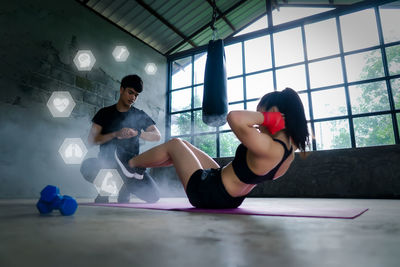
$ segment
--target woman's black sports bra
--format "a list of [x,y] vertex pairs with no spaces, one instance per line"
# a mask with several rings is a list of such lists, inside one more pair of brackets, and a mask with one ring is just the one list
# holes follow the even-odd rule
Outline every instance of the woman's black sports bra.
[[265,175],[261,176],[254,174],[250,169],[247,164],[246,157],[247,151],[248,149],[241,143],[236,150],[235,157],[232,162],[232,166],[235,173],[239,180],[247,184],[257,184],[263,182],[267,180],[272,180],[278,170],[282,164],[291,154],[293,150],[292,146],[289,151],[283,141],[276,139],[272,139],[279,143],[283,146],[285,151],[282,160],[272,169]]

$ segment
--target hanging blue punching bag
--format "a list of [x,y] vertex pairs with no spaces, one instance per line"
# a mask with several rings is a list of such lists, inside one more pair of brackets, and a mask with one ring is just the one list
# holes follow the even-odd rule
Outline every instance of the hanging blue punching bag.
[[227,90],[227,82],[225,54],[223,40],[217,39],[219,40],[211,40],[208,45],[208,52],[205,70],[203,99],[202,108],[202,119],[205,124],[216,127],[224,125],[226,122],[226,116],[228,111]]

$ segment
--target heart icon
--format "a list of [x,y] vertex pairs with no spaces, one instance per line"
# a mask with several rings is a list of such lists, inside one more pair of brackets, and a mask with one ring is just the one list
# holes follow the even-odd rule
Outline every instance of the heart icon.
[[53,101],[53,103],[55,107],[58,111],[62,112],[66,109],[69,104],[69,102],[68,98],[55,98]]

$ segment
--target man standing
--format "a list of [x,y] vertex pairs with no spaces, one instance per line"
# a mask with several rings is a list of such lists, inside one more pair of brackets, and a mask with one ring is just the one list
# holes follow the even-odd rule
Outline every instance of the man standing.
[[[122,79],[120,89],[120,97],[116,104],[100,109],[95,115],[92,120],[92,126],[88,138],[89,145],[100,145],[100,150],[98,158],[89,158],[84,161],[81,166],[81,173],[87,181],[93,182],[100,169],[111,168],[118,169],[114,156],[116,149],[124,154],[126,158],[130,158],[139,154],[139,138],[148,141],[160,141],[160,133],[156,126],[154,121],[144,112],[132,106],[135,102],[143,89],[143,83],[141,79],[138,75],[128,75]],[[151,203],[159,201],[159,191],[157,185],[149,174],[143,169],[138,169],[134,176],[126,177],[121,171],[120,174],[124,181],[124,184],[119,193],[118,202],[129,202],[131,192],[139,198]],[[108,202],[108,197],[103,197],[99,195],[94,202]]]

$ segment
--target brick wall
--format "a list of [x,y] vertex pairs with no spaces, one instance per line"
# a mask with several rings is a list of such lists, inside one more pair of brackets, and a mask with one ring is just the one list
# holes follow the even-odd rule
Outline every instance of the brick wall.
[[[94,197],[96,192],[92,184],[84,181],[79,171],[79,165],[66,165],[58,153],[59,148],[65,138],[78,137],[86,142],[91,120],[96,111],[103,107],[116,103],[119,96],[119,84],[123,76],[135,73],[142,77],[144,84],[144,90],[135,105],[149,114],[155,121],[164,137],[167,75],[166,58],[141,42],[107,22],[75,1],[52,1],[48,0],[38,1],[21,0],[4,2],[0,8],[0,95],[0,198],[24,198],[37,197],[38,193],[47,184],[59,185],[63,194],[70,194],[77,197]],[[76,104],[69,118],[53,118],[46,105],[53,91],[69,91]],[[90,72],[79,72],[72,61],[78,51],[90,49],[96,58],[96,63]],[[127,62],[116,62],[112,56],[112,51],[116,45],[125,45],[130,53]],[[147,75],[144,69],[148,62],[156,63],[158,70],[154,76]],[[98,148],[89,148],[88,157],[97,155]],[[156,144],[148,142],[142,144],[142,149],[146,149]]]

